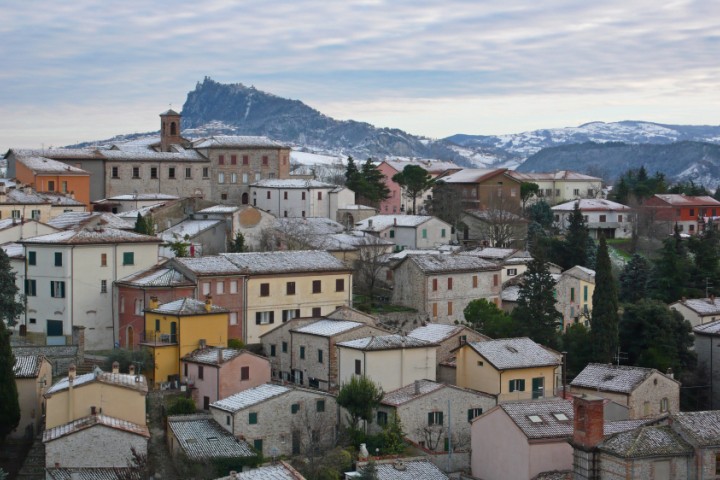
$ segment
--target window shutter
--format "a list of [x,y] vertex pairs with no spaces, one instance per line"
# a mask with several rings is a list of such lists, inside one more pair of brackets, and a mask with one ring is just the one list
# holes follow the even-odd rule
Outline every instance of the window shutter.
[[521,391],[525,391],[525,380],[523,379],[519,380],[518,381],[518,390]]
[[274,311],[271,311],[270,314],[269,323],[272,324],[274,323]]
[[259,325],[261,324],[261,312],[256,312],[256,324]]
[[295,318],[300,317],[300,309],[296,309],[295,312]]
[[55,282],[51,281],[50,283],[51,287],[51,297],[55,297]]
[[443,412],[438,412],[439,414],[439,424],[442,425],[443,425]]
[[509,392],[514,392],[515,390],[515,382],[514,380],[510,380],[509,383]]
[[428,425],[433,425],[434,415],[433,417],[433,412],[429,412],[428,415]]

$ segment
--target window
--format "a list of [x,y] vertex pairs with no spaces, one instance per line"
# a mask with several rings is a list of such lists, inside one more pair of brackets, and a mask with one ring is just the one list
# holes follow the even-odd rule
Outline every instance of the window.
[[574,189],[573,191],[573,195],[575,196],[579,196],[580,194],[580,190],[578,189]]
[[665,397],[661,399],[660,406],[660,411],[663,412],[667,412],[668,410],[668,403],[669,405],[668,399],[669,398]]
[[300,316],[300,309],[290,309],[288,310],[283,310],[282,313],[282,320],[283,322],[287,322],[287,321]]
[[237,280],[231,280],[230,283],[230,292],[231,294],[235,294],[238,293],[238,284]]
[[262,312],[256,312],[256,325],[269,324],[274,324],[274,311],[264,311]]
[[261,454],[262,454],[263,448],[263,440],[261,439],[257,439],[253,441],[253,446],[256,451]]
[[321,307],[315,307],[313,308],[312,309],[312,317],[317,318],[322,316],[321,309]]
[[301,192],[301,200],[306,200],[306,192]]
[[689,209],[689,216],[692,217],[695,215],[695,210],[693,209]]
[[361,360],[357,359],[355,361],[355,374],[357,375],[361,375],[362,373],[362,364]]
[[395,230],[390,230],[389,233],[389,237],[391,238],[395,238]]
[[493,277],[493,286],[498,286],[499,284],[499,276],[496,274],[494,274]]
[[111,174],[112,178],[117,179],[119,178],[119,169],[117,166],[113,166],[111,169]]
[[55,252],[54,255],[54,265],[58,267],[60,267],[63,265],[63,261],[62,254],[61,252]]
[[31,213],[31,218],[34,220],[40,220],[41,213],[40,210],[32,210]]
[[624,215],[620,214],[618,216],[618,222],[621,223],[623,222],[623,216]]
[[261,283],[260,286],[260,296],[262,297],[266,297],[270,295],[270,287],[269,283]]
[[227,193],[221,193],[221,200],[227,200],[228,196]]
[[101,280],[100,293],[107,293],[107,280]]
[[150,170],[150,178],[153,179],[157,179],[158,177],[158,171],[157,167],[151,167]]
[[53,181],[48,181],[48,191],[52,192],[55,191],[55,182]]
[[606,222],[607,220],[607,219],[606,215],[600,215],[599,217],[599,221],[602,222]]
[[202,289],[203,295],[209,295],[211,290],[211,283],[209,282],[203,282],[202,285]]
[[21,214],[20,210],[12,210],[12,218],[16,219],[20,219],[21,218]]
[[525,380],[523,379],[515,379],[509,381],[509,390],[510,392],[519,391],[525,391]]
[[433,303],[433,309],[432,307],[433,313],[433,317],[437,317],[438,315],[438,310],[437,303]]
[[26,296],[36,296],[36,280],[32,280],[26,279],[25,282],[25,292]]
[[176,168],[174,167],[169,167],[168,170],[168,178],[171,179],[175,179],[176,177]]
[[284,200],[288,200],[288,192],[286,191],[284,192],[283,193],[283,198]]
[[472,408],[468,410],[467,414],[468,418],[468,422],[470,422],[475,418],[479,416],[483,413],[483,409],[481,408]]
[[230,415],[226,415],[226,425],[230,425],[231,423],[231,417]]
[[190,167],[186,167],[185,170],[185,178],[188,179],[192,178],[192,168]]
[[336,279],[336,292],[345,292],[344,279]]
[[422,229],[422,237],[423,239],[427,239],[427,229]]
[[241,368],[241,373],[240,380],[242,381],[249,380],[250,378],[250,367],[248,366],[244,366],[242,367]]
[[271,357],[275,357],[276,355],[276,345],[272,344],[270,346],[270,355]]
[[237,325],[238,322],[237,317],[237,312],[230,312],[230,314],[229,321],[230,325]]
[[291,414],[296,414],[300,409],[300,405],[297,403],[293,403],[295,404],[291,404]]
[[123,255],[123,265],[134,265],[134,252],[124,252]]
[[144,300],[142,299],[136,299],[135,302],[135,315],[141,315],[143,314],[144,304]]
[[287,353],[288,351],[288,343],[286,342],[282,342],[282,351],[283,353]]
[[299,352],[300,358],[301,359],[305,359],[305,346],[300,346]]
[[231,155],[231,165],[237,165],[237,155],[233,155],[235,154]]
[[198,379],[204,379],[204,367],[202,366],[198,366]]
[[245,165],[249,165],[249,156],[247,155],[243,155],[242,160],[242,164]]
[[106,267],[107,265],[107,255],[106,253],[102,253],[101,256],[101,265],[102,267]]
[[316,403],[316,412],[325,412],[325,400],[317,400]]
[[250,412],[248,418],[248,423],[252,425],[253,424],[257,424],[258,422],[258,414],[255,412]]
[[448,290],[452,290],[453,288],[453,281],[452,277],[449,277],[447,280],[447,288]]
[[264,165],[268,165],[268,156],[262,156],[262,164]]
[[576,289],[572,288],[570,290],[570,301],[573,302],[575,301],[575,290]]
[[438,425],[443,425],[443,412],[429,412],[428,415],[428,424],[429,426]]
[[583,215],[583,221],[586,223],[588,223],[588,215]]
[[516,276],[517,274],[517,269],[515,268],[511,268],[513,269],[507,269],[507,275],[510,276]]
[[715,475],[720,475],[720,453],[716,453],[715,456],[715,460],[716,464],[715,469],[716,472]]
[[32,265],[32,266],[36,265],[36,252],[34,251],[29,251],[28,254],[28,265]]
[[204,178],[209,178],[209,167],[203,167],[202,172],[203,179]]
[[321,281],[319,280],[313,280],[312,285],[312,291],[314,294],[317,293],[321,293]]
[[318,349],[318,363],[323,363],[323,351],[322,349]]
[[444,229],[441,229],[441,237],[444,238],[446,237],[446,229],[442,228]]
[[322,199],[322,191],[318,191],[318,195],[317,196],[319,201],[323,200]]
[[249,180],[248,174],[247,173],[243,173],[242,176],[242,182],[243,184],[247,184]]
[[218,160],[218,164],[220,165],[224,165],[225,163],[225,159],[224,155],[219,155]]
[[583,286],[583,299],[586,303],[588,300],[588,286]]
[[224,172],[219,172],[218,175],[218,182],[219,184],[223,184],[225,180],[225,176]]
[[447,307],[447,315],[452,315],[453,313],[453,302],[448,302]]
[[387,413],[382,411],[378,411],[377,414],[377,425],[382,426],[383,426],[387,425],[388,421],[387,417]]
[[438,289],[438,281],[437,279],[433,279],[432,282],[432,291],[437,291]]

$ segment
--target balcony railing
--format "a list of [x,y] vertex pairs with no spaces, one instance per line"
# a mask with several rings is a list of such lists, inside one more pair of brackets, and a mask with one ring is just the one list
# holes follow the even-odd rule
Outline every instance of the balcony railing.
[[144,332],[141,339],[141,343],[160,345],[167,344],[177,344],[177,334],[173,334],[156,331],[152,331],[150,332]]

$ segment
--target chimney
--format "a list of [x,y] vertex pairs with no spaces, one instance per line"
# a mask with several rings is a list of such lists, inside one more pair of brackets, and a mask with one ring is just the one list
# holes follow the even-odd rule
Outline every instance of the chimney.
[[157,296],[151,296],[150,299],[149,305],[149,309],[152,310],[157,309],[159,306],[159,301]]
[[223,362],[223,349],[224,348],[221,347],[217,348],[217,359],[218,365],[221,365]]
[[572,441],[573,445],[585,451],[593,449],[604,440],[604,398],[583,394],[574,397],[573,405],[574,413],[574,431]]
[[199,339],[199,348],[202,349],[206,348],[207,346],[207,344],[206,339]]
[[119,372],[119,362],[115,361],[114,361],[112,365],[112,373],[114,374],[118,374]]
[[135,375],[135,368],[134,364],[132,364],[129,366],[128,373],[130,375]]
[[373,220],[372,219],[368,219],[368,224],[369,228],[372,228],[373,224]]
[[394,226],[397,226],[397,219],[398,218],[394,217]]
[[670,379],[674,379],[674,375],[673,371],[671,367],[668,367],[666,374]]
[[76,368],[75,364],[71,364],[68,369],[68,379],[71,384],[74,380],[76,376]]
[[420,395],[421,389],[421,384],[420,380],[415,380],[414,383],[414,395]]
[[715,296],[714,294],[710,294],[709,301],[710,299],[710,304],[715,304]]
[[212,311],[212,296],[210,295],[206,295],[205,306],[205,310],[208,314],[209,313]]
[[85,326],[72,326],[72,339],[73,345],[77,346],[77,361],[80,363],[84,362],[84,353],[85,339],[84,334]]

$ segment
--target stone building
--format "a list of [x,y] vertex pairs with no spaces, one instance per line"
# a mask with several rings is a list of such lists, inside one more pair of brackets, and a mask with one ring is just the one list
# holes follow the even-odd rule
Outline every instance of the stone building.
[[321,217],[336,220],[339,210],[355,203],[355,193],[346,188],[314,180],[267,178],[250,184],[250,195],[253,205],[280,218],[291,217]]
[[20,407],[21,417],[16,429],[9,434],[10,438],[18,438],[33,439],[42,427],[45,409],[44,395],[52,381],[52,364],[42,355],[16,355],[13,369],[18,393],[18,403]]

